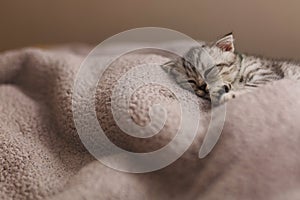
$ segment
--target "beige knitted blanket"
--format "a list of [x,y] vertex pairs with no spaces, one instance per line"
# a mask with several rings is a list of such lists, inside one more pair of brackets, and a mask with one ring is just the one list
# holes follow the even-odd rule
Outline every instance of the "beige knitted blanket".
[[[208,126],[210,117],[209,103],[176,86],[176,90],[188,99],[199,104],[200,119],[197,134],[192,145],[180,158],[165,168],[153,172],[136,174],[118,171],[106,166],[92,156],[82,143],[75,128],[72,109],[73,84],[80,65],[90,50],[89,47],[71,45],[45,50],[28,48],[0,53],[0,199],[71,199],[129,199],[133,200],[174,199],[208,200],[215,199],[279,199],[300,199],[300,100],[300,84],[292,81],[281,81],[257,90],[255,93],[247,94],[227,104],[226,118],[222,135],[212,152],[203,159],[198,159],[198,153]],[[150,138],[137,138],[124,134],[115,123],[111,111],[111,98],[112,90],[121,75],[133,67],[142,63],[156,62],[160,64],[170,59],[165,54],[149,50],[149,51],[128,54],[115,61],[103,75],[97,86],[96,101],[96,109],[98,120],[109,139],[123,149],[136,152],[149,152],[159,149],[170,142],[177,130],[180,119],[177,100],[171,92],[160,85],[150,84],[137,88],[132,97],[128,111],[130,118],[137,124],[143,126],[149,122],[149,107],[158,102],[163,103],[168,114],[165,126],[159,133]],[[102,56],[107,58],[120,46],[110,47]],[[159,79],[169,79],[167,75],[162,71],[155,76]],[[124,85],[125,88],[131,87],[129,79],[128,85]],[[153,120],[158,119],[162,116],[155,116]]]

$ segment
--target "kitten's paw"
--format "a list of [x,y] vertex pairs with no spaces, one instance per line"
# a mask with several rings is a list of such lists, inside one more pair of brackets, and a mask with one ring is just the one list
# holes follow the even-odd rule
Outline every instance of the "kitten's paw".
[[230,100],[235,99],[237,95],[235,94],[237,93],[230,92],[229,93],[225,93],[221,95],[216,96],[212,96],[211,99],[212,104],[213,104],[217,106],[218,105],[223,104]]
[[219,101],[220,105],[222,103],[224,103],[232,99],[235,99],[237,95],[235,94],[237,93],[230,92],[228,93],[226,93],[222,95]]

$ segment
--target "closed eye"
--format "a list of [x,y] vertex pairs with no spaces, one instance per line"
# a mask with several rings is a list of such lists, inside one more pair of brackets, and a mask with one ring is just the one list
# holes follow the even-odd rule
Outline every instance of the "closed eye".
[[197,84],[195,80],[189,80],[186,82],[191,83],[196,85]]
[[233,62],[227,63],[220,63],[215,65],[218,67],[219,67],[223,66],[224,68],[224,66],[229,67],[233,65],[234,64],[234,60]]
[[226,63],[220,63],[216,65],[218,67],[225,66],[229,67],[230,65]]

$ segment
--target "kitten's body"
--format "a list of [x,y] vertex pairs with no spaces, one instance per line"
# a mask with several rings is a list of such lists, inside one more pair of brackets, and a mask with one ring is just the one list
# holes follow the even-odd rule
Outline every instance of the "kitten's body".
[[236,96],[245,92],[253,90],[255,88],[277,80],[284,79],[300,80],[300,66],[295,63],[290,62],[286,61],[281,61],[252,56],[248,56],[243,54],[240,54],[241,61],[239,67],[239,72],[236,77],[235,81],[232,82],[232,90],[224,95],[227,96],[224,100],[234,98],[232,95]]
[[257,87],[261,86],[270,82],[282,79],[287,79],[300,80],[300,65],[291,62],[283,61],[278,61],[252,56],[248,56],[244,54],[234,53],[233,38],[231,33],[215,43],[193,48],[187,52],[185,56],[179,60],[171,61],[162,66],[162,67],[173,75],[174,75],[176,82],[184,88],[193,91],[199,96],[207,99],[211,99],[212,103],[218,104],[233,98],[245,92],[250,91]]

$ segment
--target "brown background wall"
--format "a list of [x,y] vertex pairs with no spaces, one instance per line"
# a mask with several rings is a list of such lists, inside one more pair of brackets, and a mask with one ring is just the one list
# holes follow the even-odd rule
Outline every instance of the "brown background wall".
[[168,0],[73,0],[28,0],[24,1],[10,0],[0,0],[0,50],[4,50],[31,45],[76,42],[98,43],[112,35],[131,28],[147,26],[156,26],[174,29],[182,32],[196,39],[212,40],[228,32],[234,31],[236,37],[237,49],[240,51],[278,57],[296,58],[300,60],[300,0],[228,0],[224,1],[208,0],[190,0],[186,1]]

